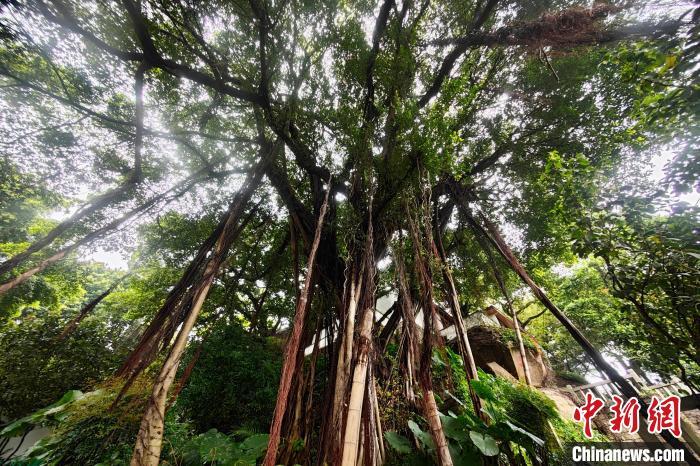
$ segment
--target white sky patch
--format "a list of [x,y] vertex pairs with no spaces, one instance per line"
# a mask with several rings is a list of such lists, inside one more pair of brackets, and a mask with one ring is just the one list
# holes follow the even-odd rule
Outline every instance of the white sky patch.
[[560,263],[555,265],[551,269],[552,273],[556,274],[559,277],[568,277],[572,276],[575,270],[575,267],[565,265],[567,264]]
[[[672,160],[676,154],[668,148],[662,150],[651,159],[651,169],[649,175],[650,180],[657,183],[664,183],[666,174],[665,168]],[[696,205],[700,204],[700,192],[696,191],[687,193],[683,193],[679,195],[674,195],[675,199],[686,202],[690,204]]]
[[91,261],[103,263],[107,268],[115,270],[127,270],[129,267],[127,260],[122,253],[115,251],[108,251],[101,248],[96,248],[95,250],[88,252],[81,256],[80,260],[83,262],[91,262]]

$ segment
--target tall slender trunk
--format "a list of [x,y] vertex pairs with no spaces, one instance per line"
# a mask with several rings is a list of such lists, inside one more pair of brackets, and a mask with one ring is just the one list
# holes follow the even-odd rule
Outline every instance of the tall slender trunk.
[[516,340],[518,345],[524,372],[525,381],[528,386],[532,386],[532,381],[530,369],[520,327],[520,323],[517,314],[512,305],[512,300],[505,283],[504,278],[496,262],[488,243],[484,239],[480,232],[476,231],[477,241],[486,254],[491,268],[498,286],[506,301],[506,305],[513,320],[514,329],[516,334]]
[[[356,277],[355,273],[352,269],[349,273],[350,277],[347,311],[340,342],[335,378],[335,389],[332,403],[331,426],[331,433],[335,438],[334,444],[338,443],[342,437],[342,429],[340,428],[349,381],[350,380],[354,338],[355,324],[358,302],[359,302],[363,284],[363,274],[361,273]],[[364,270],[362,266],[360,270]]]
[[129,180],[128,182],[97,197],[88,204],[79,210],[67,219],[61,222],[52,229],[43,237],[30,244],[28,248],[3,262],[0,266],[0,276],[10,273],[16,268],[24,263],[34,254],[53,243],[58,237],[75,226],[83,219],[112,203],[134,185]]
[[292,378],[296,370],[297,358],[302,331],[304,327],[307,308],[314,283],[315,261],[320,241],[324,218],[327,210],[329,197],[331,189],[329,179],[329,187],[319,214],[314,238],[309,256],[307,273],[304,288],[297,302],[292,331],[286,346],[277,400],[273,417],[267,451],[263,462],[264,466],[273,466],[276,460],[280,439],[282,423],[286,409]]
[[447,259],[444,249],[441,236],[438,230],[437,241],[432,243],[434,255],[440,260],[443,277],[448,288],[446,293],[453,317],[459,347],[468,382],[469,391],[472,404],[476,413],[481,417],[481,403],[472,386],[469,380],[478,380],[478,373],[463,317],[456,287]]
[[200,175],[201,171],[192,175],[179,183],[167,191],[151,198],[143,204],[135,208],[104,226],[89,233],[72,244],[63,248],[49,257],[41,261],[33,267],[10,280],[0,285],[0,295],[23,283],[36,274],[42,271],[61,260],[79,247],[99,238],[129,220],[140,214],[145,212],[172,193],[173,198],[180,196],[186,192],[194,186],[193,181]]
[[[261,181],[259,172],[263,171],[270,155],[275,151],[272,147],[269,154],[263,154],[260,163],[250,172],[254,175],[244,184],[242,189],[234,197],[229,207],[229,211],[222,218],[210,235],[201,245],[196,255],[188,265],[181,278],[169,292],[164,302],[141,336],[137,344],[115,374],[119,377],[123,377],[127,380],[119,395],[115,400],[115,404],[126,391],[135,378],[141,373],[170,342],[177,328],[181,324],[192,305],[193,301],[194,284],[201,279],[203,271],[215,245],[222,234],[231,212],[242,198],[246,204]],[[250,214],[237,226],[232,235],[237,237],[252,217],[253,209]]]
[[432,388],[422,387],[423,407],[427,422],[432,436],[435,443],[435,447],[439,465],[446,466],[451,466],[453,463],[449,452],[448,443],[444,434],[438,412],[437,406]]
[[305,411],[304,439],[307,446],[305,453],[307,457],[309,452],[308,443],[313,423],[313,399],[316,376],[316,369],[317,361],[320,350],[320,342],[322,327],[322,323],[323,319],[320,315],[317,323],[317,327],[314,338],[314,344],[309,368],[309,372],[307,384],[308,387]]
[[370,383],[370,393],[373,410],[375,430],[376,433],[375,438],[377,439],[379,464],[383,464],[383,461],[386,456],[385,446],[383,439],[383,432],[376,388],[376,380],[373,374]]
[[508,306],[512,316],[515,328],[516,338],[521,356],[525,379],[527,385],[530,386],[532,385],[532,380],[531,373],[528,360],[521,331],[517,316],[514,311],[510,301],[508,301]]
[[131,466],[157,466],[161,451],[167,398],[190,333],[222,263],[233,242],[240,232],[238,225],[241,215],[255,188],[261,180],[264,165],[261,161],[234,199],[226,217],[226,221],[205,268],[200,283],[194,288],[191,307],[188,311],[178,334],[154,384],[147,407],[142,419],[131,461]]

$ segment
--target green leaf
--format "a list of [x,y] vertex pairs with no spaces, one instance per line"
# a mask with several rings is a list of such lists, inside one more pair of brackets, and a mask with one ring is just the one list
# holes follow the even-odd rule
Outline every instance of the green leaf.
[[7,425],[0,433],[0,437],[15,437],[23,434],[25,431],[30,430],[35,426],[41,424],[47,420],[48,416],[56,414],[64,410],[67,405],[85,396],[81,391],[75,390],[70,390],[63,395],[58,401],[29,415],[19,419]]
[[469,436],[476,447],[486,456],[496,456],[499,452],[499,448],[497,443],[495,439],[489,435],[480,433],[475,431],[470,431]]
[[454,440],[462,440],[466,437],[468,429],[467,428],[467,420],[464,418],[458,418],[449,416],[441,415],[440,417],[443,429],[445,436]]
[[491,386],[492,384],[490,380],[485,380],[481,378],[478,380],[472,380],[471,384],[474,390],[478,397],[484,400],[494,400],[495,396],[494,392]]
[[428,433],[420,429],[420,428],[413,420],[409,420],[408,424],[409,428],[419,440],[427,449],[431,451],[435,449],[435,445],[431,435]]
[[457,445],[451,442],[448,446],[451,458],[454,466],[480,466],[483,464],[481,455],[469,445]]
[[238,447],[242,452],[246,459],[256,459],[262,457],[266,450],[269,440],[269,434],[255,434],[245,439]]
[[399,453],[404,454],[410,454],[413,448],[409,440],[404,437],[396,432],[392,431],[388,431],[383,434],[385,438],[391,447]]
[[544,446],[545,442],[540,438],[524,429],[521,428],[506,420],[505,422],[512,430],[522,434],[528,437],[539,446]]

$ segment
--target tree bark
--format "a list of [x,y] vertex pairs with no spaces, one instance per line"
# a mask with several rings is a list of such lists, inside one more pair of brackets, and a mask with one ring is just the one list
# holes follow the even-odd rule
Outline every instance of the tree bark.
[[448,444],[442,426],[434,396],[433,389],[426,387],[422,388],[423,402],[423,408],[429,427],[432,436],[435,442],[436,453],[438,458],[438,464],[442,466],[452,466],[452,460],[449,451]]
[[329,179],[329,187],[319,214],[314,238],[308,260],[308,266],[304,288],[297,302],[292,331],[286,346],[279,388],[266,455],[263,462],[264,466],[274,466],[280,441],[282,423],[286,409],[292,378],[296,370],[297,358],[302,331],[304,327],[307,308],[314,283],[315,261],[320,241],[324,218],[328,207],[328,203],[331,187]]
[[375,311],[371,308],[366,308],[363,313],[359,331],[357,360],[352,377],[350,399],[348,404],[342,453],[341,466],[355,466],[358,458],[362,409],[365,396],[367,376],[369,361],[369,354],[371,346],[371,334]]
[[335,387],[332,405],[331,420],[331,434],[335,439],[334,443],[339,442],[342,437],[341,421],[351,373],[351,366],[353,350],[355,324],[357,309],[363,284],[363,272],[356,277],[355,272],[351,270],[348,298],[347,315],[342,334],[338,353],[338,357],[335,378]]
[[213,270],[216,265],[214,262],[210,262],[207,267],[208,277],[203,281],[198,289],[192,309],[184,322],[169,354],[165,361],[155,382],[147,408],[142,419],[131,461],[131,466],[158,466],[162,445],[165,416],[165,409],[168,392],[176,374],[178,365],[185,348],[189,334],[192,329],[211,286],[214,276]]
[[170,406],[175,402],[186,385],[202,353],[204,345],[204,338],[198,346],[190,361],[185,368],[182,374],[170,399]]

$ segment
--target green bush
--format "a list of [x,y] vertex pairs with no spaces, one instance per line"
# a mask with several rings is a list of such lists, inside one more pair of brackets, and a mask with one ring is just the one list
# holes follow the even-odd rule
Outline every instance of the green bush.
[[[255,432],[267,432],[275,404],[281,369],[281,351],[277,342],[250,334],[237,324],[218,325],[207,338],[187,385],[178,398],[177,407],[184,417],[191,421],[197,432],[205,432],[213,428],[221,432],[228,433],[243,427]],[[184,367],[193,354],[192,350],[181,366]]]
[[[7,437],[17,436],[37,426],[48,426],[52,428],[52,433],[35,444],[21,457],[13,461],[11,465],[57,465],[61,464],[92,465],[128,465],[130,460],[143,413],[150,396],[152,382],[148,376],[143,376],[136,381],[117,405],[111,408],[116,395],[120,389],[122,381],[115,379],[101,385],[100,389],[86,394],[78,391],[67,392],[59,401],[50,406],[8,425],[0,434]],[[213,429],[203,434],[195,435],[190,424],[180,420],[177,411],[171,409],[166,416],[161,464],[166,465],[171,464],[193,466],[226,464],[253,465],[265,452],[268,439],[268,434],[252,434],[241,429],[228,436]]]
[[[227,436],[213,429],[205,433],[198,435],[188,440],[183,446],[183,461],[186,466],[218,465],[255,466],[258,459],[262,457],[266,450],[269,438],[268,434],[241,435],[237,434]],[[242,441],[236,441],[235,437],[240,437]]]
[[70,389],[90,390],[95,382],[100,381],[115,370],[124,358],[127,350],[118,322],[105,323],[97,319],[87,319],[64,340],[56,340],[66,322],[61,316],[42,308],[34,310],[23,317],[21,325],[11,323],[0,330],[0,415],[11,419],[18,418],[50,404]]
[[544,439],[548,430],[547,421],[559,418],[557,408],[553,401],[536,389],[521,383],[512,383],[505,379],[480,372],[480,382],[488,383],[495,395],[495,402],[503,412],[536,435]]

